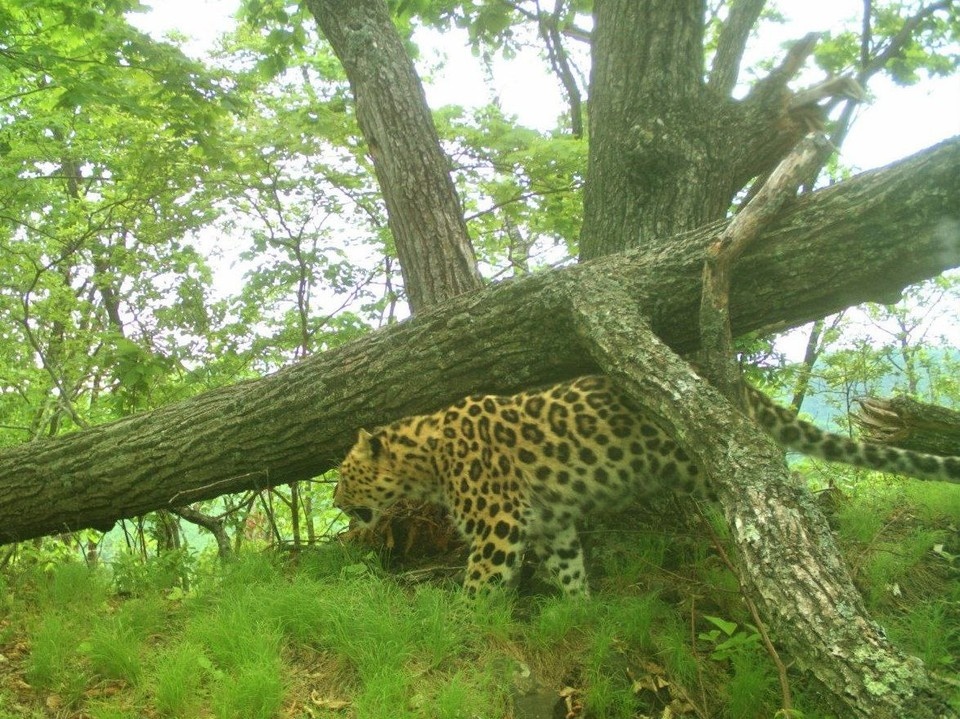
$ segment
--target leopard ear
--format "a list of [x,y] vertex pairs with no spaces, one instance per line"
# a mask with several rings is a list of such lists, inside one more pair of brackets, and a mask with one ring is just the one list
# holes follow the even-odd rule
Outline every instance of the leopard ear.
[[358,434],[357,447],[361,454],[370,458],[376,459],[378,455],[382,453],[383,449],[383,444],[379,435],[374,435],[364,429],[360,429]]

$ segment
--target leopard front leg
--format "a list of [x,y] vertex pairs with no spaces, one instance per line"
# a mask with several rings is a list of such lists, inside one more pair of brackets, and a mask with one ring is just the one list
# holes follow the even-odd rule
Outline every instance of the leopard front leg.
[[464,587],[468,594],[473,595],[482,589],[495,585],[513,587],[516,583],[524,549],[524,529],[520,520],[513,516],[507,515],[490,521],[493,523],[478,522],[471,542]]
[[570,596],[589,596],[589,588],[586,581],[586,575],[582,549],[578,534],[574,525],[560,527],[545,527],[530,539],[532,548],[547,569],[557,577],[563,591]]

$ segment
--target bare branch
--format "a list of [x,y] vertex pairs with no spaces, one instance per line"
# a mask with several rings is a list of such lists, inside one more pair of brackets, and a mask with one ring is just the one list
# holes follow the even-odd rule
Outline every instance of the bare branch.
[[[588,44],[592,42],[592,33],[588,30],[572,24],[566,24],[563,28],[558,28],[561,34],[571,39]],[[537,12],[531,12],[518,3],[506,1],[506,3],[519,14],[527,19],[535,22],[539,22],[539,16]]]
[[813,167],[819,167],[833,149],[822,135],[809,135],[777,167],[757,194],[743,207],[717,239],[708,249],[703,271],[703,288],[700,309],[701,353],[700,361],[706,377],[730,399],[738,397],[739,377],[733,360],[732,337],[729,312],[730,280],[732,268],[746,250],[775,219],[786,202],[795,197],[798,187]]
[[207,515],[190,507],[184,507],[176,508],[169,510],[174,514],[189,522],[206,529],[213,534],[218,546],[218,555],[221,560],[226,560],[232,557],[233,553],[229,537],[225,531],[223,518]]
[[565,92],[569,105],[572,135],[578,138],[582,137],[584,132],[583,123],[582,96],[570,62],[562,43],[561,34],[559,30],[559,23],[565,4],[565,0],[557,0],[552,15],[541,11],[537,1],[537,14],[538,30],[545,44],[551,67],[560,80]]
[[788,104],[788,110],[793,111],[809,105],[816,104],[825,99],[843,97],[860,103],[867,97],[860,84],[852,78],[846,77],[835,77],[808,88],[795,93]]

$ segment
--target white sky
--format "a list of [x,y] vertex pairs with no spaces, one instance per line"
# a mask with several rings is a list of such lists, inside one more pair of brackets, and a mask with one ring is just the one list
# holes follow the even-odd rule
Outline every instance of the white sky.
[[[879,77],[871,80],[870,90],[875,99],[869,106],[863,106],[842,149],[841,162],[859,171],[884,165],[960,133],[960,74],[949,78],[924,81],[910,88],[901,88]],[[564,110],[557,81],[546,73],[542,62],[531,53],[521,55],[508,66],[501,62],[496,69],[497,89],[503,110],[516,115],[524,125],[542,129],[552,128]],[[479,61],[471,54],[462,33],[459,42],[448,36],[440,42],[437,36],[423,37],[434,52],[424,52],[431,81],[425,87],[430,105],[457,104],[467,107],[483,105],[490,100],[485,90]],[[131,17],[138,26],[158,36],[173,29],[191,38],[187,51],[200,56],[233,22],[231,18],[238,5],[238,0],[154,0],[151,12]],[[781,44],[812,31],[837,31],[842,27],[857,27],[863,0],[808,0],[784,3],[788,24],[766,26],[761,37],[755,38],[750,47],[757,57],[775,54]],[[447,56],[440,67],[435,53]]]

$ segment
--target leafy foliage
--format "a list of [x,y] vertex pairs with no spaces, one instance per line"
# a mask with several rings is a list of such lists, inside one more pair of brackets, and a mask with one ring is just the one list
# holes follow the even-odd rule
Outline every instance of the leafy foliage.
[[[277,368],[291,360],[348,341],[369,327],[396,319],[404,294],[382,205],[342,70],[303,5],[282,0],[249,0],[240,5],[239,25],[222,38],[218,52],[205,63],[186,56],[172,41],[157,41],[133,27],[128,17],[145,9],[133,0],[17,2],[1,2],[0,155],[0,262],[4,268],[0,307],[0,444],[19,442],[101,422]],[[571,259],[577,252],[587,142],[564,131],[540,132],[522,126],[493,103],[473,109],[438,107],[434,118],[450,156],[482,271],[490,278],[527,273]],[[575,48],[588,32],[591,2],[523,3],[399,0],[390,4],[412,54],[417,55],[419,32],[463,32],[488,65],[494,56],[534,47],[550,66],[542,33],[557,30],[575,64],[582,61]],[[872,5],[872,56],[877,56],[908,24],[913,33],[883,67],[905,82],[955,67],[956,11],[925,13],[909,4]],[[861,39],[853,30],[834,34],[819,45],[818,63],[833,73],[862,64]],[[717,28],[725,15],[719,6],[712,15]]]
[[[7,335],[0,349],[5,385],[18,388],[18,402],[4,407],[8,442],[81,425],[170,398],[154,395],[160,377],[175,374],[183,361],[197,356],[179,335],[204,334],[210,324],[204,298],[211,278],[204,257],[185,237],[217,215],[202,177],[221,161],[219,129],[228,96],[222,79],[169,44],[157,43],[128,24],[122,14],[132,6],[113,3],[9,3],[2,7],[6,70],[1,84],[4,161],[0,176],[0,251],[6,276],[0,294]],[[106,406],[98,402],[105,392],[113,393]]]
[[955,7],[944,8],[946,13],[933,13],[934,7],[928,3],[906,2],[883,3],[871,3],[869,21],[871,36],[865,37],[853,30],[830,34],[817,46],[816,59],[819,67],[832,74],[841,74],[852,70],[870,74],[881,69],[898,85],[913,85],[923,77],[945,76],[955,72],[959,58],[957,42],[960,37],[960,15]]
[[547,136],[519,125],[493,105],[468,114],[460,107],[443,108],[437,115],[441,133],[453,146],[449,151],[456,164],[456,173],[475,249],[482,266],[490,273],[510,272],[515,275],[526,274],[540,266],[555,264],[575,256],[582,214],[581,188],[586,160],[586,141],[559,133]]

